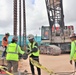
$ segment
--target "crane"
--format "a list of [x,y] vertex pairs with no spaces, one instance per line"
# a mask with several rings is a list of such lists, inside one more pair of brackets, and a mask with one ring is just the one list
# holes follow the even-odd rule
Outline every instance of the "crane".
[[[42,41],[40,42],[46,42],[47,44],[47,42],[51,44],[55,44],[61,46],[59,47],[64,47],[65,49],[64,45],[65,47],[66,45],[66,49],[70,43],[69,35],[74,32],[74,30],[73,26],[65,26],[64,21],[63,6],[63,0],[45,0],[45,1],[47,12],[49,24],[49,27],[42,26],[41,31],[41,35]],[[21,15],[22,13],[21,8],[23,8],[23,43],[25,47],[26,43],[26,22],[25,7],[25,0],[19,0],[19,39],[20,41],[19,42],[21,46],[21,41],[22,41],[21,37],[22,29],[21,31],[22,25],[21,23],[22,19],[21,21]],[[18,13],[17,8],[17,0],[14,0],[14,35],[18,36],[17,35],[17,29],[18,31],[17,25],[17,23],[18,19],[17,21],[18,16],[17,18],[17,11]],[[21,4],[21,2],[23,1],[23,7],[21,7],[22,2]],[[58,28],[55,26],[57,25],[61,26]]]
[[[56,24],[60,25],[63,35],[64,34],[63,30],[64,32],[64,20],[63,7],[63,3],[62,2],[64,1],[60,0],[45,0],[47,11],[48,17],[50,28],[52,30],[52,28],[53,24],[55,29]],[[52,33],[51,34],[52,36]],[[51,31],[51,32],[52,32],[52,31]]]
[[[71,50],[69,49],[70,47],[69,46],[71,41],[69,37],[69,35],[73,33],[74,31],[74,29],[72,25],[68,26],[65,26],[64,21],[63,5],[63,0],[45,0],[46,7],[48,18],[49,26],[42,26],[41,29],[41,37],[42,41],[40,42],[45,43],[54,44],[60,47],[65,50]],[[58,24],[58,28],[57,26]]]

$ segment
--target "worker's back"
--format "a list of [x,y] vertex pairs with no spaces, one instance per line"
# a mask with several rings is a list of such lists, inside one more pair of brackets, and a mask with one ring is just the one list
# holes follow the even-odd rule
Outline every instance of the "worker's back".
[[6,60],[14,60],[18,61],[18,52],[17,48],[18,50],[18,45],[15,43],[10,43],[7,48],[6,53],[7,51]]

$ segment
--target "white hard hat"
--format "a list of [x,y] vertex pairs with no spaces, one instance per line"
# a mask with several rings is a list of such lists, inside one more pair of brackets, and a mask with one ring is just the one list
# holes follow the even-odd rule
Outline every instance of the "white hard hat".
[[74,33],[70,35],[70,38],[73,38],[74,37],[75,39],[76,35],[75,33]]
[[34,37],[34,35],[30,34],[28,36],[28,40],[35,38]]
[[18,40],[18,38],[19,37],[15,36],[11,39],[14,40]]

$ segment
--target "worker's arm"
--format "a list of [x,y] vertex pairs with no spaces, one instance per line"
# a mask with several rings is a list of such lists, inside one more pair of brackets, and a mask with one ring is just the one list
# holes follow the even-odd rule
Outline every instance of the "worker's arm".
[[18,44],[18,52],[23,55],[25,52],[21,50],[20,46]]
[[6,37],[4,37],[3,40],[6,41],[7,41]]
[[3,41],[4,45],[3,43],[2,46],[5,47],[4,44],[7,44],[8,44],[6,37],[4,37],[2,41]]
[[30,52],[30,48],[28,44],[27,46],[27,48],[26,52]]
[[71,45],[71,50],[70,55],[70,59],[71,61],[73,57],[75,52],[75,42],[72,42]]
[[11,44],[8,44],[6,50],[7,54],[9,50],[9,45]]

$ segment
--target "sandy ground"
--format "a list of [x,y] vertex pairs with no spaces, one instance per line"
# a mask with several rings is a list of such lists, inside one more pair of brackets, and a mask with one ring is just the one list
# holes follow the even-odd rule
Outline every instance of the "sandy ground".
[[[58,56],[44,55],[40,55],[40,63],[44,66],[50,70],[53,70],[53,72],[56,72],[54,73],[59,72],[73,72],[74,70],[74,65],[71,65],[69,62],[69,54],[63,54]],[[23,66],[27,69],[25,70],[28,70],[28,72],[32,72],[30,70],[29,63],[28,59],[26,60],[25,61],[25,66]],[[50,75],[48,73],[43,70],[41,70],[42,75]],[[37,75],[37,70],[35,66],[35,72]],[[73,62],[73,64],[74,64],[74,63]]]
[[[59,72],[73,72],[74,70],[74,65],[71,65],[69,62],[69,54],[62,54],[58,56],[44,55],[40,55],[40,63],[44,66],[50,70],[53,70],[53,72],[56,72],[54,73]],[[23,60],[24,64],[23,66],[25,70],[26,69],[29,73],[31,73],[29,64],[29,60],[27,59],[28,60]],[[41,70],[41,74],[42,73],[41,75],[49,75],[48,73],[43,70]],[[37,70],[35,66],[35,72],[37,75]]]

